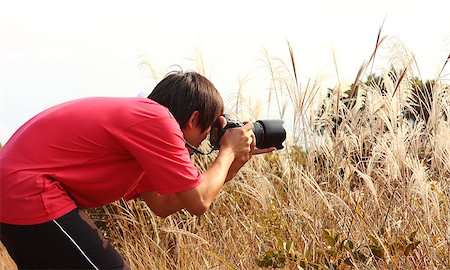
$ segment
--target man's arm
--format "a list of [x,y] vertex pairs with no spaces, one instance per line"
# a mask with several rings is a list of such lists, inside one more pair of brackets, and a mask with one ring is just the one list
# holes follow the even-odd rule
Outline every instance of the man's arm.
[[149,192],[141,193],[140,196],[155,214],[161,217],[166,217],[184,208],[194,215],[202,215],[208,208],[221,189],[226,179],[228,171],[234,159],[234,156],[231,150],[225,149],[220,151],[216,159],[210,168],[205,171],[202,176],[203,180],[200,185],[193,189],[175,194],[166,195],[162,195],[156,192]]
[[234,159],[234,153],[230,150],[221,150],[211,167],[206,170],[203,174],[203,182],[195,188],[182,192],[176,194],[179,199],[183,204],[186,210],[195,215],[202,215],[209,207],[225,183],[227,173]]
[[228,129],[221,141],[221,146],[218,155],[212,165],[202,174],[203,180],[196,188],[170,195],[160,195],[154,192],[142,193],[141,196],[158,216],[165,217],[184,208],[192,214],[197,215],[202,215],[209,207],[220,191],[225,182],[233,178],[238,171],[252,156],[252,154],[259,154],[273,151],[276,148],[260,149],[255,150],[255,139],[252,131],[253,123],[248,123],[240,128]]
[[220,152],[210,168],[205,171],[202,176],[203,180],[197,187],[186,191],[168,195],[162,195],[156,192],[145,192],[140,194],[141,197],[155,214],[161,217],[166,217],[184,208],[192,214],[197,215],[203,214],[208,208],[219,192],[225,182],[228,171],[235,157],[234,152],[228,148],[224,148]]
[[255,143],[253,140],[252,123],[248,123],[240,128],[228,129],[222,138],[218,155],[212,165],[202,174],[202,182],[196,187],[192,189],[174,194],[179,202],[172,197],[166,197],[162,195],[157,196],[153,194],[140,195],[146,201],[149,206],[157,215],[166,216],[183,208],[195,215],[201,215],[207,210],[223,186],[227,178],[228,172],[234,160],[240,160],[245,163],[251,158],[251,152],[254,148]]

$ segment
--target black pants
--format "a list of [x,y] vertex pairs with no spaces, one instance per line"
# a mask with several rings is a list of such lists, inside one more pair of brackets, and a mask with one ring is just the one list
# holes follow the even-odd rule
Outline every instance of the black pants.
[[13,225],[0,223],[0,239],[6,248],[19,269],[130,269],[121,256],[103,236],[101,232],[89,218],[80,209],[75,209],[69,213],[55,220],[41,224],[33,225]]

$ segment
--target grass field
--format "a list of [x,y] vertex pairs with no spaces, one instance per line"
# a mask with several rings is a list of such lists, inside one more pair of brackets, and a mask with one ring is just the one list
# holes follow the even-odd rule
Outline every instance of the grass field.
[[[199,218],[182,211],[165,219],[158,218],[140,201],[118,202],[89,213],[134,269],[257,269],[263,267],[294,269],[450,269],[450,88],[443,73],[424,90],[427,94],[421,98],[417,93],[417,80],[413,60],[407,56],[397,57],[403,61],[390,62],[378,75],[379,80],[363,82],[384,39],[379,38],[373,56],[362,67],[353,84],[347,88],[339,85],[325,97],[320,97],[315,86],[299,87],[293,54],[288,65],[281,69],[270,66],[272,99],[280,110],[280,114],[289,113],[282,101],[287,99],[293,108],[295,135],[282,151],[253,158],[221,192],[208,212]],[[12,269],[13,264],[1,247],[0,265],[4,269]],[[212,160],[207,157],[196,157],[196,164],[204,170]]]

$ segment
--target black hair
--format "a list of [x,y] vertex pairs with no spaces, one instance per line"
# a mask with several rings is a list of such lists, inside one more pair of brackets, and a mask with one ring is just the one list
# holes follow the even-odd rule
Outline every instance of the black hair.
[[224,106],[222,98],[220,94],[213,84],[205,77],[195,72],[174,71],[167,74],[163,80],[158,83],[148,97],[149,98],[168,108],[179,124],[181,128],[185,128],[188,121],[193,112],[199,111],[199,125],[203,131],[213,124],[219,116],[223,114]]

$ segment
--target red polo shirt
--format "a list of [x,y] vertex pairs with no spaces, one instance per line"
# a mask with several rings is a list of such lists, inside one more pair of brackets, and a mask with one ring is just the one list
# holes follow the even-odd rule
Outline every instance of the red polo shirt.
[[58,218],[77,207],[84,208],[98,207],[122,198],[130,199],[137,196],[139,192],[156,191],[162,194],[176,193],[194,188],[201,183],[201,174],[192,163],[180,127],[167,108],[149,99],[143,98],[85,98],[61,104],[46,110],[31,119],[16,132],[0,151],[0,222],[12,224],[38,224]]

